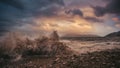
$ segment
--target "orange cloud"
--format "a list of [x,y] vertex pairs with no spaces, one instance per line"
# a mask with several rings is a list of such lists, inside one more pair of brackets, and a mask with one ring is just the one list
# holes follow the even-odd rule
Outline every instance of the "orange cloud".
[[111,19],[114,20],[112,21],[119,22],[120,21],[119,18],[115,17]]
[[87,17],[88,16],[95,17],[94,10],[90,7],[84,7],[86,8],[81,8],[81,11],[84,12],[84,16]]
[[114,25],[118,28],[120,28],[120,24],[118,24]]
[[78,16],[72,17],[67,17],[63,15],[63,16],[54,17],[48,18],[42,18],[38,19],[40,18],[36,19],[35,20],[37,26],[35,26],[31,27],[35,30],[42,30],[48,32],[55,30],[56,30],[62,34],[70,34],[68,33],[75,34],[79,34],[92,32],[94,29],[92,24],[87,21],[83,19]]

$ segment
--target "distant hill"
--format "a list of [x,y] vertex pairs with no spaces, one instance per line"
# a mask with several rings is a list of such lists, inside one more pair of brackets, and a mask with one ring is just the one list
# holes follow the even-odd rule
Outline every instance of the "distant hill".
[[102,38],[100,36],[94,35],[69,35],[61,37],[61,39],[74,40],[80,40],[85,41],[89,41],[93,40],[97,38]]
[[120,37],[120,31],[116,32],[114,32],[107,35],[104,37]]
[[79,35],[74,35],[68,34],[62,37],[101,37],[97,35],[88,34],[85,34],[81,35],[83,34]]

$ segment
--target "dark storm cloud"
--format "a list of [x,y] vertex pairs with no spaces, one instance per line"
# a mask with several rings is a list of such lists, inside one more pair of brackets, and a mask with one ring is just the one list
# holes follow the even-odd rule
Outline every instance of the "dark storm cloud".
[[[0,0],[1,3],[7,4],[14,7],[19,8],[24,8],[24,6],[22,5],[28,4],[32,4],[31,5],[31,6],[38,5],[39,3],[39,7],[48,5],[52,3],[56,3],[60,5],[64,5],[64,4],[63,0],[35,0],[37,1],[33,0],[20,0],[22,1],[14,0]],[[29,6],[30,6],[30,5],[29,5]]]
[[102,21],[104,20],[100,19],[93,17],[86,17],[83,19],[93,22],[104,22]]
[[30,17],[34,17],[33,18],[37,16],[50,16],[55,15],[55,12],[60,8],[56,6],[60,5],[59,6],[65,5],[64,4],[63,0],[18,0],[20,1],[16,0],[0,0],[0,33],[5,32],[11,30],[14,26],[23,25],[27,23],[32,23],[28,21],[24,21],[22,20]]
[[58,3],[60,5],[64,5],[64,1],[62,0],[49,0],[49,1]]
[[79,9],[71,9],[64,12],[67,14],[70,14],[74,16],[78,15],[79,16],[84,19],[88,21],[95,22],[102,22],[104,21],[95,17],[89,17],[91,16],[84,17],[84,13]]
[[102,16],[106,13],[106,9],[102,7],[96,6],[97,7],[92,7],[94,8],[94,12],[96,16]]
[[22,4],[18,3],[20,2],[16,0],[0,0],[1,3],[7,4],[16,8],[22,9],[23,8]]
[[55,6],[52,6],[48,7],[47,9],[47,7],[44,9],[40,9],[39,11],[39,9],[35,11],[31,12],[32,16],[39,17],[46,17],[47,16],[48,17],[53,16],[57,16],[57,12],[59,12],[60,8]]
[[105,7],[101,7],[99,6],[93,7],[95,11],[96,16],[103,16],[103,15],[108,13],[109,14],[114,14],[119,15],[120,13],[120,9],[119,4],[120,6],[120,0],[109,0],[109,2]]
[[73,16],[77,15],[83,17],[83,12],[79,9],[71,9],[64,12],[67,14],[72,14]]
[[21,23],[17,23],[14,21],[17,21],[22,15],[20,11],[19,12],[17,8],[4,3],[0,3],[0,33],[8,31],[13,28],[12,27],[12,26],[20,24]]

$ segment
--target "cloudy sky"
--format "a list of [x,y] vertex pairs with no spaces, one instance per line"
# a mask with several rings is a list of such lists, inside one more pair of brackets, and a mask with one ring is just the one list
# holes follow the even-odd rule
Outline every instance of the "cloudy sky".
[[107,34],[112,32],[119,31],[120,29],[120,10],[119,3],[120,5],[120,0],[0,0],[0,34],[4,34],[4,33],[12,31],[16,31],[25,32],[29,34],[45,34],[50,32],[54,30],[56,30],[62,35],[77,35],[90,34],[103,36]]

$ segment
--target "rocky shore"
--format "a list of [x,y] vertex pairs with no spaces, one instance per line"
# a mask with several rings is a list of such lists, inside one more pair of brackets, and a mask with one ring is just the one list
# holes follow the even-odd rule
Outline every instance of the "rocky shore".
[[112,49],[114,50],[109,50],[97,52],[90,53],[78,55],[57,55],[53,57],[45,57],[35,56],[24,58],[22,60],[15,62],[9,62],[1,64],[4,65],[0,67],[5,68],[120,68],[120,49]]

